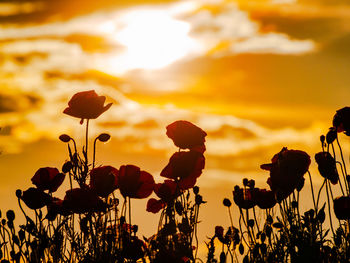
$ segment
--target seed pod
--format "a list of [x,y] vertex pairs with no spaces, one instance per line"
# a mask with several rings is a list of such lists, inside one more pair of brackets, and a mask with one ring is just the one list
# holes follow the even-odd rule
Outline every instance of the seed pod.
[[227,198],[226,197],[223,201],[223,205],[227,207],[230,207],[232,205],[231,201]]
[[68,173],[73,167],[73,165],[71,161],[68,161],[64,163],[62,167],[62,172],[64,173]]
[[222,251],[220,254],[220,263],[225,263],[226,261],[226,257],[225,252]]
[[110,135],[106,133],[104,133],[100,134],[97,138],[99,141],[103,142],[107,142],[110,138],[111,136]]
[[240,243],[239,248],[239,252],[242,256],[244,253],[244,247],[242,243]]
[[9,210],[6,212],[6,216],[8,220],[9,221],[13,221],[15,218],[15,214],[13,210]]
[[71,139],[71,137],[70,136],[66,134],[63,134],[59,136],[59,139],[63,142],[68,143]]
[[17,189],[15,193],[17,198],[21,198],[22,194],[22,191],[19,189]]

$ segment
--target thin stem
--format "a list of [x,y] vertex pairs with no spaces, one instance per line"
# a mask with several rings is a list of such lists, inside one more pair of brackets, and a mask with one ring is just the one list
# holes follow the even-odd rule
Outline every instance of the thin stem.
[[338,137],[336,138],[338,146],[340,151],[342,162],[344,167],[345,175],[345,183],[347,190],[347,194],[349,194],[349,185],[346,179],[347,173],[346,165],[344,159],[343,153],[342,150]]
[[85,146],[85,152],[86,166],[88,166],[88,135],[89,123],[89,119],[87,119],[86,126],[86,131]]
[[260,232],[258,221],[256,216],[255,207],[253,207],[253,213],[256,224],[255,224],[257,228],[258,232]]
[[93,153],[93,168],[95,168],[95,163],[96,149],[96,143],[98,138],[99,137],[95,138],[94,142]]
[[310,181],[312,195],[314,207],[315,209],[316,212],[317,210],[317,208],[315,200],[314,192],[313,187],[311,175],[309,171],[308,172],[308,173]]
[[323,188],[325,184],[327,179],[325,179],[323,183],[318,192],[316,204],[318,209],[319,200],[321,192],[321,191]]
[[330,224],[333,235],[333,239],[334,241],[335,233],[333,228],[332,219],[332,218],[330,206],[330,202],[328,190],[328,184],[326,181],[326,191],[327,195],[328,207],[329,214]]
[[132,227],[131,212],[131,199],[129,196],[128,200],[129,198],[128,202],[128,206],[129,210],[128,208],[129,212],[128,210],[129,215],[129,219],[130,229],[130,235],[131,237]]

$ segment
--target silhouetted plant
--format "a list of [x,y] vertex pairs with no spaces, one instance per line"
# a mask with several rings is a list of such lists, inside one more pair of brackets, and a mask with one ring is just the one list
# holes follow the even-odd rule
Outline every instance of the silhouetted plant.
[[[97,142],[107,142],[111,136],[104,132],[93,139],[92,162],[89,158],[89,121],[98,117],[111,107],[111,103],[104,105],[106,97],[97,95],[94,90],[74,94],[63,113],[80,119],[80,124],[86,123],[84,144],[79,152],[75,139],[64,133],[58,139],[67,144],[68,156],[61,169],[54,167],[43,167],[37,170],[31,180],[34,186],[23,191],[17,190],[18,205],[25,218],[24,224],[18,226],[14,223],[15,213],[11,210],[0,216],[0,262],[81,262],[85,263],[100,262],[135,262],[172,263],[203,262],[197,255],[199,245],[197,238],[200,208],[205,202],[196,183],[205,166],[205,133],[202,129],[187,121],[181,120],[168,125],[166,134],[179,149],[170,158],[160,175],[166,178],[162,183],[155,183],[153,176],[135,165],[121,165],[119,169],[109,165],[95,166]],[[320,136],[322,151],[314,155],[319,171],[324,180],[319,190],[315,191],[309,168],[311,161],[310,156],[303,151],[284,148],[272,157],[271,163],[261,165],[261,169],[269,171],[268,185],[270,189],[257,188],[254,180],[243,179],[243,185],[234,187],[232,201],[226,197],[222,203],[228,209],[230,227],[217,226],[213,227],[214,232],[206,243],[208,250],[207,263],[245,262],[350,262],[350,181],[343,152],[338,136],[342,132],[350,136],[350,111],[348,106],[337,111],[333,120],[333,125],[325,136]],[[132,224],[132,200],[148,198],[153,192],[158,198],[150,198],[147,203],[146,211],[160,214],[157,232],[149,238],[139,239],[138,234],[139,226]],[[313,207],[301,213],[299,194],[305,183],[305,174],[310,182]],[[69,186],[63,199],[59,199],[55,194],[68,176]],[[343,195],[335,198],[332,191],[338,186]],[[232,203],[238,206],[239,215],[232,215]],[[326,193],[326,203],[320,204],[321,195]],[[238,217],[238,225],[234,227],[234,216]],[[258,220],[257,215],[258,209],[263,218]],[[118,199],[116,189],[121,193]],[[220,248],[215,247],[219,242]]]

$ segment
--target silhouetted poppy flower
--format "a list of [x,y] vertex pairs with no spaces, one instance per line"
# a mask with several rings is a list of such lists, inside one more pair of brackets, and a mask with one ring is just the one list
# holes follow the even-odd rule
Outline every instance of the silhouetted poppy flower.
[[152,175],[145,171],[141,171],[139,167],[132,165],[124,165],[120,167],[119,172],[117,179],[117,182],[121,193],[124,197],[137,198],[139,199],[146,198],[153,192],[155,182]]
[[216,226],[215,229],[215,236],[218,237],[223,238],[224,232],[224,228],[221,226]]
[[178,182],[179,189],[185,190],[193,187],[196,183],[197,178],[200,176],[205,165],[205,159],[202,153],[194,151],[190,151],[186,152],[177,152],[172,155],[166,167],[162,171],[160,175],[167,178],[172,179]]
[[105,100],[105,96],[98,96],[94,90],[79,92],[74,95],[68,103],[69,106],[65,109],[63,113],[81,119],[81,125],[84,119],[95,119],[111,107],[112,103],[110,103],[104,106]]
[[162,209],[165,207],[165,202],[161,200],[158,200],[154,198],[150,198],[147,203],[146,211],[148,212],[157,213]]
[[104,211],[107,207],[107,205],[97,196],[96,192],[92,190],[86,186],[86,188],[76,188],[66,191],[66,194],[64,198],[63,205],[70,211],[74,213],[82,213],[91,212]]
[[116,189],[117,182],[118,170],[115,168],[111,166],[103,166],[92,169],[90,173],[90,186],[92,190],[96,191],[97,195],[101,196],[102,197],[106,197]]
[[233,199],[237,206],[244,209],[248,209],[252,208],[256,205],[255,196],[256,191],[260,190],[257,188],[252,188],[254,189],[248,188],[241,188],[237,185],[238,186],[235,186],[233,193]]
[[122,253],[123,255],[126,259],[130,259],[135,261],[143,257],[145,253],[146,246],[144,242],[137,237],[132,235],[131,240],[127,240],[123,245],[124,245]]
[[350,136],[350,107],[344,107],[344,108],[337,110],[335,116],[334,114],[333,122],[333,126],[336,128],[337,132],[343,132],[348,136]]
[[34,209],[38,209],[50,204],[50,203],[52,199],[50,195],[37,188],[32,187],[23,192],[21,198],[23,201],[29,208]]
[[69,210],[67,210],[63,204],[63,200],[53,197],[51,202],[47,206],[47,212],[46,219],[49,219],[47,220],[52,221],[56,219],[57,215],[61,215],[66,216],[70,214]]
[[320,152],[315,155],[315,159],[318,165],[318,169],[321,175],[325,178],[330,180],[332,184],[337,184],[339,179],[339,177],[336,166],[336,162],[329,152]]
[[276,203],[275,193],[273,191],[264,189],[259,189],[253,194],[256,196],[254,196],[257,206],[262,209],[266,209],[274,207]]
[[180,191],[179,190],[176,182],[171,180],[164,180],[164,182],[162,183],[155,184],[154,188],[154,192],[155,192],[157,196],[167,203],[173,201],[176,197],[180,195]]
[[337,138],[337,131],[333,126],[332,129],[331,127],[326,135],[326,141],[328,144],[332,144]]
[[166,127],[167,131],[166,133],[169,138],[171,138],[176,146],[182,149],[194,149],[199,151],[202,153],[206,150],[204,145],[206,133],[200,128],[190,122],[182,120],[174,122]]
[[289,150],[285,147],[272,158],[272,163],[260,165],[262,169],[270,171],[270,176],[267,181],[270,186],[271,190],[275,192],[278,202],[289,196],[295,189],[299,190],[303,187],[304,181],[303,175],[308,171],[309,166],[311,162],[310,156],[306,153],[302,151],[298,150]]
[[340,220],[350,219],[350,197],[348,196],[342,196],[334,199],[334,203],[333,204],[334,210],[336,217]]
[[47,167],[43,168],[40,168],[34,175],[31,179],[32,183],[37,186],[38,189],[43,190],[48,190],[51,192],[55,192],[63,182],[65,178],[65,174],[61,173],[58,172],[60,171],[56,168]]

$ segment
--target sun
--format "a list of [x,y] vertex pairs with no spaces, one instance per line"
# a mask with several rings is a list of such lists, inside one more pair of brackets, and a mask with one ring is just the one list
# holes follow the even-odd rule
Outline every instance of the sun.
[[163,68],[178,60],[183,58],[195,50],[196,50],[196,41],[189,35],[191,28],[190,24],[172,17],[172,14],[164,11],[156,10],[133,10],[123,15],[120,19],[123,25],[121,29],[116,31],[113,36],[113,40],[117,43],[125,47],[124,51],[109,59],[115,71],[123,72],[134,69],[144,69],[151,70]]

